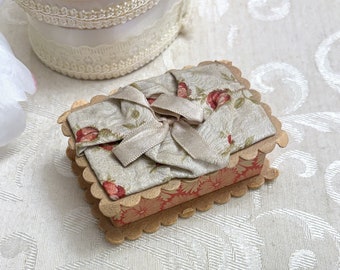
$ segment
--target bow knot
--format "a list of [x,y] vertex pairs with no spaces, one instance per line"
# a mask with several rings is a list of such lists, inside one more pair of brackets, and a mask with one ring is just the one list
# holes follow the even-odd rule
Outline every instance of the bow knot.
[[111,96],[111,98],[133,102],[145,107],[151,111],[155,120],[144,124],[127,134],[120,144],[113,149],[114,155],[119,159],[123,166],[127,166],[152,148],[162,143],[168,134],[193,158],[218,163],[219,157],[209,146],[196,130],[190,125],[198,125],[204,121],[202,108],[196,104],[184,98],[162,94],[150,105],[143,94],[139,91],[132,87],[127,87]]
[[169,118],[168,118],[163,117],[159,118],[159,121],[165,124],[169,124],[167,125],[171,126],[176,122],[180,120],[180,118],[169,117]]

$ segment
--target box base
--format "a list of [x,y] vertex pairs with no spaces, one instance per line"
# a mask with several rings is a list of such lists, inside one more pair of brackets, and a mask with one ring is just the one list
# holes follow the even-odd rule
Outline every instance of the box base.
[[247,193],[248,189],[255,189],[260,187],[267,181],[274,180],[279,174],[278,170],[269,167],[269,162],[266,158],[264,165],[260,174],[234,184],[225,187],[207,194],[181,204],[165,210],[128,224],[121,227],[117,227],[113,226],[109,218],[104,216],[99,209],[99,200],[93,197],[88,187],[88,184],[81,176],[78,178],[80,186],[86,191],[85,195],[86,199],[92,206],[92,213],[99,221],[99,227],[104,231],[106,240],[112,244],[120,244],[127,240],[135,240],[142,236],[143,232],[148,233],[154,233],[159,229],[161,225],[168,226],[177,222],[178,217],[185,218],[191,217],[196,211],[207,211],[212,207],[214,203],[219,204],[223,204],[229,201],[231,197],[240,197]]

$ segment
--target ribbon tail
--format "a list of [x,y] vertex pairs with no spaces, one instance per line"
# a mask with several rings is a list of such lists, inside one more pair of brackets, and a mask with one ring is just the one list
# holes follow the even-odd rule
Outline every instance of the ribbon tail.
[[174,139],[193,159],[200,160],[215,164],[219,164],[224,162],[217,153],[217,152],[213,150],[201,136],[198,132],[187,123],[183,121],[174,123],[172,128],[172,132],[171,134]]
[[146,152],[155,146],[161,143],[165,138],[169,130],[169,124],[155,125],[149,125],[145,124],[138,128],[133,131],[117,146],[112,150],[113,153],[122,164],[125,167],[133,162]]

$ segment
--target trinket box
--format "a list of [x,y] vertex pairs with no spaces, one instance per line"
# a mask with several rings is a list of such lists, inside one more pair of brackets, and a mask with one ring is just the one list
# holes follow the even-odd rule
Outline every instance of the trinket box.
[[278,174],[277,170],[270,168],[265,155],[273,150],[276,144],[284,148],[289,140],[286,133],[282,131],[280,122],[272,115],[269,106],[261,102],[259,93],[249,89],[249,82],[241,77],[241,72],[229,62],[204,62],[195,67],[188,67],[181,70],[171,70],[162,75],[128,85],[108,96],[96,96],[88,103],[81,101],[74,103],[71,110],[64,113],[58,121],[62,126],[63,134],[69,138],[67,155],[72,161],[72,166],[77,175],[81,187],[85,189],[88,201],[93,205],[94,213],[100,220],[101,227],[105,230],[107,239],[113,243],[120,243],[126,239],[136,239],[144,232],[155,232],[161,224],[166,225],[174,223],[178,216],[187,217],[191,215],[197,210],[208,210],[214,202],[223,203],[229,200],[230,196],[241,196],[250,188],[256,188],[262,185],[266,179],[274,179]]

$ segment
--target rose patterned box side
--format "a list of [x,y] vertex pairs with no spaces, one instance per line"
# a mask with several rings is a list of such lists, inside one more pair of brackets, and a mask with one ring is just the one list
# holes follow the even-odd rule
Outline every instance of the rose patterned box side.
[[85,190],[85,196],[88,203],[92,205],[92,213],[94,217],[98,219],[98,224],[101,230],[104,231],[106,240],[112,244],[116,245],[124,242],[124,240],[135,240],[142,236],[143,232],[150,233],[156,232],[159,229],[161,225],[168,226],[176,223],[179,217],[184,218],[189,218],[197,211],[206,211],[210,209],[214,203],[221,204],[227,203],[231,197],[240,197],[246,194],[249,189],[256,189],[262,186],[267,180],[271,181],[278,177],[278,169],[270,168],[269,162],[266,158],[260,174],[254,176],[230,185],[221,188],[214,191],[198,197],[186,202],[182,203],[133,222],[119,227],[113,225],[110,218],[103,215],[103,211],[99,208],[100,200],[92,196],[96,193],[91,192],[91,185],[82,175],[83,167],[78,165],[74,160],[75,152],[68,147],[67,152],[68,157],[73,160],[72,167],[75,173],[79,175],[78,180],[81,188]]
[[122,206],[121,211],[111,218],[112,225],[119,227],[164,210],[175,206],[214,191],[260,174],[264,163],[265,157],[264,153],[259,152],[256,158],[249,160],[240,159],[238,165],[232,168],[226,168],[222,169],[217,172],[199,177],[197,181],[182,180],[180,185],[176,190],[168,191],[163,189],[158,197],[151,199],[142,198],[138,204],[132,207]]

